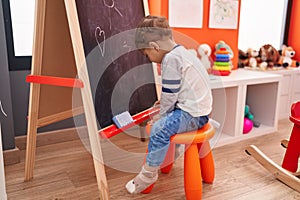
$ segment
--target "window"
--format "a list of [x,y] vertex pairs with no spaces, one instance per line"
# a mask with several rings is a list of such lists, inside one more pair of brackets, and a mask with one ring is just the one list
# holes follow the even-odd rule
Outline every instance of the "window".
[[35,5],[35,0],[2,0],[4,18],[5,26],[6,39],[8,55],[9,66],[9,70],[29,70],[31,67],[31,61],[33,40],[33,36]]
[[283,43],[284,37],[285,28],[286,20],[286,12],[288,4],[288,0],[241,0],[240,20],[239,33],[238,48],[245,51],[249,48],[258,49],[265,44],[270,44],[276,48],[277,50],[281,49]]
[[35,5],[35,1],[33,0],[10,0],[11,20],[13,34],[14,52],[15,56],[31,56],[32,54],[33,37],[34,23]]

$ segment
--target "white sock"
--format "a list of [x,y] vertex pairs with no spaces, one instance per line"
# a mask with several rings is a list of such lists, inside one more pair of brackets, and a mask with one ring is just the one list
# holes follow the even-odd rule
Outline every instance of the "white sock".
[[147,188],[155,182],[158,178],[158,168],[156,167],[150,167],[146,165],[144,167],[143,165],[141,172],[133,179],[128,182],[125,187],[126,187],[127,191],[132,194],[136,194],[141,192]]

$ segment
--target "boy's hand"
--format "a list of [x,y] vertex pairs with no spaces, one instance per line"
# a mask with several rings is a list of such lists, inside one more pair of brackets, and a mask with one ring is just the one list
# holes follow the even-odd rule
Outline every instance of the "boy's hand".
[[158,101],[154,102],[153,107],[155,107],[160,105],[160,100],[156,100]]
[[150,121],[149,120],[147,124],[152,125],[158,120],[160,119],[160,115],[159,114],[154,116],[153,116]]

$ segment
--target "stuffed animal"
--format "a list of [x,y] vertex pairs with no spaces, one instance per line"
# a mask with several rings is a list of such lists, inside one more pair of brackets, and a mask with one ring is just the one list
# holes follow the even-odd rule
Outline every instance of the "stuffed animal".
[[207,44],[202,44],[200,45],[199,45],[198,49],[199,57],[203,65],[204,65],[208,72],[209,73],[211,72],[211,68],[213,65],[213,59],[211,57],[211,47]]
[[251,48],[248,48],[247,52],[248,58],[248,66],[252,68],[256,68],[257,66],[257,58],[259,54],[259,52]]
[[257,61],[257,57],[258,59],[259,52],[251,48],[249,48],[248,47],[247,52],[245,52],[239,49],[239,62],[238,64],[239,68],[247,67],[256,68],[258,64]]
[[238,49],[238,68],[245,68],[243,67],[247,66],[249,60],[248,57],[247,53],[240,49]]
[[283,66],[284,68],[289,67],[299,67],[300,63],[297,61],[291,58],[294,57],[295,53],[294,49],[290,46],[283,45],[281,52],[281,58],[280,56],[279,64]]
[[268,68],[272,68],[278,65],[279,60],[280,56],[279,52],[271,45],[270,44],[266,44],[261,47],[259,51],[259,56],[257,60],[258,60],[259,66],[263,69]]

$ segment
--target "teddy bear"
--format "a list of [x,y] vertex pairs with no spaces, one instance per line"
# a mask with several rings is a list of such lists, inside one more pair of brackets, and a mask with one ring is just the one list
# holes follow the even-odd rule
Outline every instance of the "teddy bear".
[[243,67],[247,66],[248,62],[248,56],[246,52],[240,49],[238,49],[238,68],[245,68]]
[[280,56],[279,52],[271,45],[269,44],[264,44],[259,50],[259,56],[257,59],[260,68],[264,69],[268,68],[272,68],[278,65],[278,63]]
[[284,68],[291,67],[299,67],[300,63],[297,61],[291,58],[293,58],[295,54],[295,53],[294,49],[290,46],[283,45],[282,47],[280,61],[279,59],[279,64],[283,66]]
[[213,65],[213,59],[211,57],[211,51],[212,51],[210,46],[207,44],[200,44],[197,50],[198,50],[199,58],[201,61],[203,65],[204,65],[208,72],[209,73],[211,72],[211,68]]
[[248,66],[252,68],[256,68],[257,66],[257,58],[259,54],[259,52],[251,48],[249,48],[247,49],[248,61]]
[[256,50],[252,48],[248,48],[246,52],[243,51],[239,49],[239,62],[238,64],[239,68],[250,67],[255,69],[258,66],[257,59],[259,55],[259,52]]

